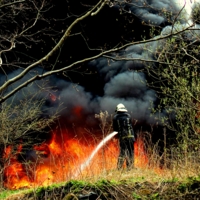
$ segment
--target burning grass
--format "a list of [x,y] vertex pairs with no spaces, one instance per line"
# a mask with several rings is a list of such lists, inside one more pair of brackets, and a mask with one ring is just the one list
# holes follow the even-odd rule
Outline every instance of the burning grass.
[[[0,195],[0,199],[12,200],[19,199],[23,200],[30,199],[40,200],[45,199],[60,199],[64,200],[71,199],[81,199],[93,197],[89,199],[127,199],[176,199],[193,198],[200,191],[199,170],[199,164],[200,152],[184,154],[186,152],[181,152],[176,149],[169,149],[161,154],[158,144],[153,144],[148,136],[143,138],[144,134],[151,135],[147,133],[139,134],[134,145],[134,154],[135,168],[129,171],[125,168],[120,171],[116,170],[117,159],[119,153],[118,144],[118,140],[114,135],[106,142],[102,140],[107,138],[110,129],[106,129],[106,120],[102,120],[101,129],[100,133],[92,133],[88,130],[84,132],[77,131],[72,132],[66,129],[60,127],[52,131],[52,137],[47,141],[39,145],[35,145],[26,155],[22,161],[17,158],[23,148],[20,144],[15,155],[11,155],[12,149],[10,145],[5,152],[5,157],[8,161],[5,166],[4,173],[4,186]],[[98,150],[91,159],[91,156],[102,141],[104,145]],[[17,193],[14,195],[9,195],[13,192]]]
[[[91,134],[87,135],[81,135],[67,133],[62,130],[59,132],[53,131],[51,139],[47,142],[33,148],[33,150],[29,151],[24,161],[20,162],[17,158],[17,155],[9,157],[9,161],[6,166],[4,172],[5,181],[4,182],[4,186],[9,189],[30,188],[42,186],[47,186],[53,183],[57,183],[69,180],[73,178],[94,176],[100,174],[104,171],[112,170],[116,168],[117,159],[119,152],[118,145],[118,141],[116,138],[112,138],[109,142],[105,143],[94,155],[91,159],[90,156],[94,151],[98,144],[102,141],[102,137],[93,137]],[[147,159],[141,142],[138,140],[135,144],[135,166],[147,165]]]
[[[128,172],[125,168],[121,171],[116,170],[116,166],[118,154],[118,140],[114,137],[102,147],[84,170],[80,171],[80,166],[85,162],[102,139],[100,136],[94,137],[90,134],[86,135],[80,134],[66,134],[63,129],[59,133],[54,131],[50,140],[44,144],[34,148],[36,154],[31,154],[34,162],[27,162],[17,166],[14,158],[6,170],[7,174],[5,185],[8,189],[2,189],[0,198],[4,199],[8,196],[7,200],[22,199],[20,200],[31,199],[41,200],[44,199],[83,199],[92,195],[101,199],[168,199],[176,199],[195,198],[200,189],[200,181],[198,172],[200,169],[198,161],[200,157],[199,153],[188,155],[186,163],[184,157],[179,157],[181,152],[177,153],[172,159],[167,158],[166,163],[166,167],[162,164],[164,155],[158,155],[158,145],[151,146],[149,141],[148,148],[144,146],[145,141],[139,137],[135,144],[135,164],[136,168]],[[14,195],[9,194],[14,191],[18,193]],[[150,151],[144,150],[150,148]]]

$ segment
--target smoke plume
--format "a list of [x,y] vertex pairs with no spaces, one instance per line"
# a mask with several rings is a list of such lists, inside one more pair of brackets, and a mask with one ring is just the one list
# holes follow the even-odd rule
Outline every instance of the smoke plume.
[[[156,123],[155,116],[151,116],[151,106],[154,105],[157,99],[155,91],[149,88],[146,83],[146,75],[140,70],[145,68],[145,63],[139,60],[126,61],[124,60],[119,61],[102,57],[101,58],[94,60],[86,65],[91,69],[96,70],[96,81],[90,82],[94,86],[92,91],[88,91],[84,84],[84,81],[80,84],[64,80],[54,75],[44,79],[36,81],[20,91],[14,96],[15,100],[23,99],[25,93],[35,94],[42,85],[45,90],[36,97],[41,98],[46,98],[47,102],[45,105],[47,109],[47,115],[51,115],[60,105],[60,115],[66,118],[66,123],[70,124],[83,122],[90,125],[95,123],[94,115],[102,111],[107,111],[111,114],[113,114],[118,103],[123,103],[131,114],[134,119],[148,123]],[[175,19],[177,15],[181,24],[177,25],[173,23],[173,29],[182,28],[188,26],[191,22],[191,14],[192,6],[195,5],[196,1],[166,0],[143,0],[141,1],[135,0],[125,2],[121,0],[121,4],[113,4],[110,9],[116,8],[125,10],[132,13],[141,20],[141,24],[144,23],[162,27],[161,35],[169,33],[172,29],[165,14],[167,12],[171,12],[171,20]],[[118,57],[121,55],[126,58],[155,60],[154,50],[160,46],[161,42],[156,41],[147,44],[133,45],[128,47],[122,51],[117,53]],[[20,81],[24,81],[36,73],[43,73],[42,69],[39,66],[37,72],[32,71]],[[8,78],[11,78],[18,74],[20,70],[18,70],[8,75]],[[8,88],[7,92],[19,84],[19,82]],[[5,77],[1,76],[0,82],[1,84],[5,81]],[[183,8],[182,14],[178,16],[180,9]]]

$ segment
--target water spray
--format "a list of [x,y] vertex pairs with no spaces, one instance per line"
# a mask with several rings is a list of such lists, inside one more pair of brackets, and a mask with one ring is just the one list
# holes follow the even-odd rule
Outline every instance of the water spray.
[[106,144],[109,140],[115,136],[118,132],[113,132],[111,133],[104,138],[97,146],[93,151],[89,157],[85,162],[81,164],[79,169],[74,173],[73,177],[77,177],[81,171],[82,171],[88,166],[95,155],[102,146]]

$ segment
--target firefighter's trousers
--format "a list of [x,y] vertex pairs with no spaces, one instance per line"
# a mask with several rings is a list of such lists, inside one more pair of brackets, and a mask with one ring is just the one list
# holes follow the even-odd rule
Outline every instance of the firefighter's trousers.
[[125,139],[120,139],[119,143],[120,145],[120,151],[118,159],[117,168],[120,169],[123,167],[123,166],[125,160],[126,162],[127,169],[132,169],[130,168],[134,167],[134,139],[132,138],[123,138]]

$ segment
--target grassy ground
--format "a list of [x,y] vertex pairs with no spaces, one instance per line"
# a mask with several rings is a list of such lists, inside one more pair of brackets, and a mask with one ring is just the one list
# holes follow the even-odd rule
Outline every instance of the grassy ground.
[[135,199],[198,199],[200,188],[200,179],[197,173],[198,173],[199,167],[191,167],[186,169],[180,168],[167,170],[154,168],[139,168],[128,171],[124,170],[120,171],[115,170],[105,171],[98,175],[94,176],[80,177],[75,180],[73,180],[63,183],[46,187],[33,188],[28,190],[20,190],[14,191],[6,190],[1,192],[0,197],[1,199],[12,200],[18,200],[16,199],[24,200],[31,199],[37,200],[50,199],[55,200],[59,199],[65,200],[74,199],[94,199],[109,200],[114,199],[119,200],[124,199],[128,200]]

